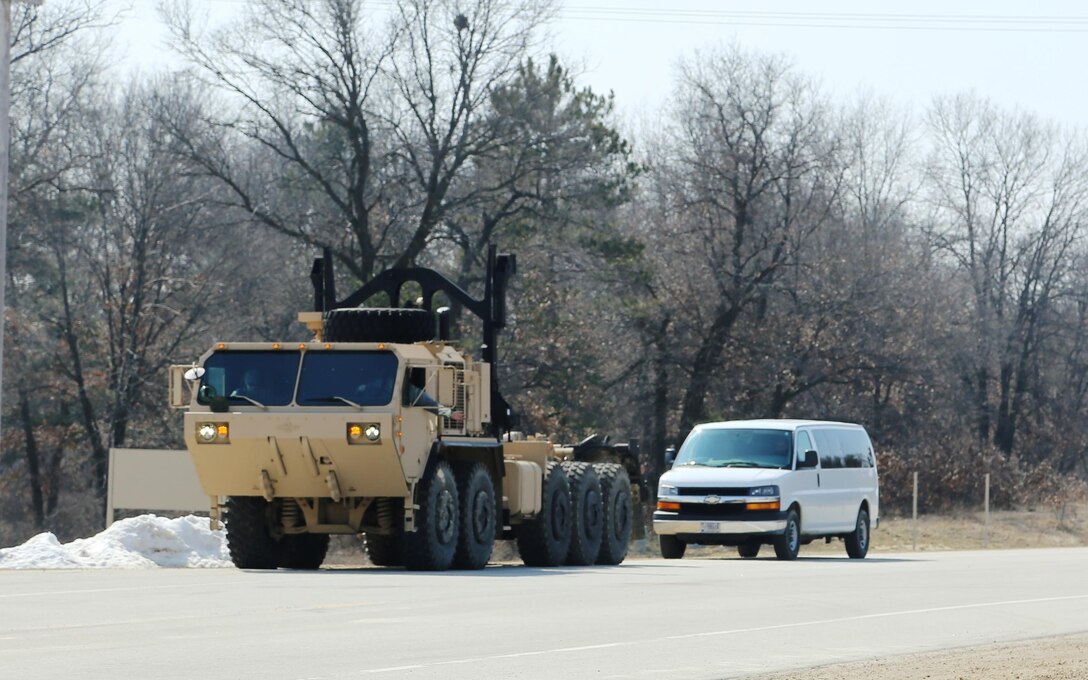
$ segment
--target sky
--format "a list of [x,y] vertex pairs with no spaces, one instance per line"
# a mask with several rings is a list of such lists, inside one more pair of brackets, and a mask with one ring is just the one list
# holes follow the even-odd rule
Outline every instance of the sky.
[[[670,100],[678,62],[715,46],[734,43],[757,52],[782,54],[792,59],[799,71],[817,80],[835,98],[848,97],[864,90],[922,110],[936,95],[973,91],[1009,108],[1021,108],[1069,126],[1085,127],[1088,122],[1088,91],[1084,66],[1088,61],[1088,3],[1081,0],[1023,0],[876,2],[857,0],[594,0],[561,0],[561,10],[551,29],[555,50],[570,64],[582,64],[581,82],[600,92],[614,91],[621,115],[650,118]],[[124,10],[115,43],[122,63],[131,69],[147,70],[180,64],[165,45],[166,35],[156,15],[156,0],[107,0],[113,7]],[[214,24],[237,15],[245,0],[193,0],[207,9]],[[376,6],[388,5],[389,0],[374,0]]]
[[191,515],[170,519],[148,514],[119,521],[97,535],[61,544],[53,533],[37,534],[22,545],[0,549],[0,569],[75,569],[98,568],[146,569],[163,567],[172,568],[221,568],[232,567],[223,530],[211,531],[208,518]]

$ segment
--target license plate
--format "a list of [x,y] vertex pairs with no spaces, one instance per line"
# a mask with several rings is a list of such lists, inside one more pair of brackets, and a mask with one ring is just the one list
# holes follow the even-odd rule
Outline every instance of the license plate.
[[700,533],[720,533],[720,522],[700,522]]

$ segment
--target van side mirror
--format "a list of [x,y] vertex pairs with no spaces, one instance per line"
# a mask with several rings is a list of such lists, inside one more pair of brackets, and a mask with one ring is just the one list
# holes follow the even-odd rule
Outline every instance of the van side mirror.
[[668,446],[664,452],[664,466],[666,470],[671,469],[676,457],[677,453],[677,449],[673,446]]
[[818,464],[818,458],[816,450],[807,450],[798,459],[797,469],[801,469],[816,468]]

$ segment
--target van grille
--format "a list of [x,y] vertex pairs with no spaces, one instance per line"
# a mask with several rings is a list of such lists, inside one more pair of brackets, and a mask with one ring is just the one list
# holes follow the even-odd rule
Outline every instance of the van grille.
[[713,487],[679,487],[678,490],[679,495],[686,496],[704,496],[708,495],[729,496],[747,496],[749,487],[738,488],[736,487],[725,487],[721,488]]

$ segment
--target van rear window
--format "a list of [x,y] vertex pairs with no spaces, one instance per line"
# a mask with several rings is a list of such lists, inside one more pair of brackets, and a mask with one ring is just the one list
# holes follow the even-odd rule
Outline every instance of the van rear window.
[[866,468],[873,467],[871,448],[868,438],[864,431],[852,428],[848,429],[822,428],[813,431],[819,454],[821,468],[825,469],[842,468]]

